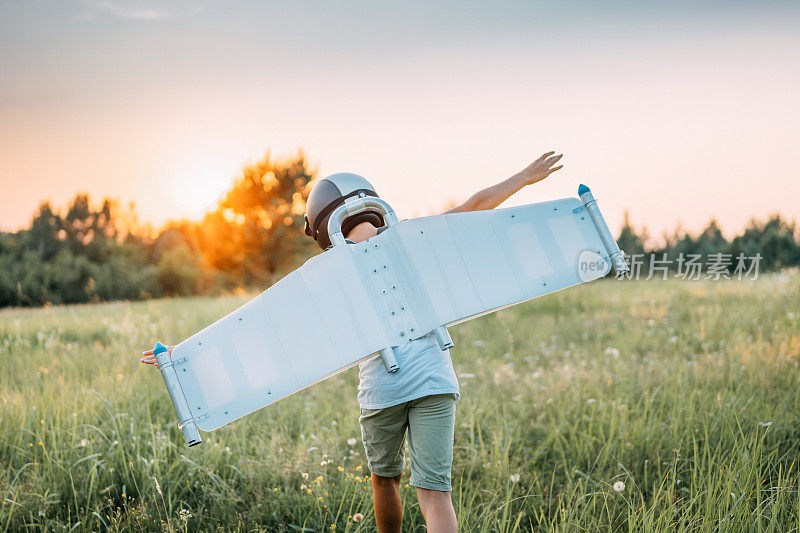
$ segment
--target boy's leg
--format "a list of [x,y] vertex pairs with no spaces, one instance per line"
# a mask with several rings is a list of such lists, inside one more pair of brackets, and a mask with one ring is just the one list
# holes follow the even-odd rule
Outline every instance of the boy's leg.
[[454,533],[458,531],[457,520],[451,498],[451,493],[440,491],[421,488],[417,487],[417,494],[421,510],[426,521],[427,527],[427,531],[431,533]]
[[392,533],[401,531],[402,517],[402,509],[399,491],[399,484],[404,467],[404,445],[406,429],[408,424],[407,411],[407,403],[381,409],[361,409],[360,423],[365,452],[372,478],[375,518],[379,533]]
[[402,473],[394,477],[382,477],[372,472],[372,481],[374,505],[374,511],[377,528],[380,533],[401,533],[402,517],[402,508],[399,490],[399,484],[402,477]]
[[411,485],[417,487],[417,494],[429,531],[435,533],[457,531],[457,522],[451,499],[451,476],[453,444],[455,420],[455,398],[453,394],[438,394],[424,397],[410,402],[408,412],[409,426],[408,431],[409,449],[411,460]]

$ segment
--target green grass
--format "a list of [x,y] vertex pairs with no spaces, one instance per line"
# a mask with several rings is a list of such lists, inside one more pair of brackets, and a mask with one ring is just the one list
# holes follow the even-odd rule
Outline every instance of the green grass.
[[[457,405],[453,499],[463,531],[792,531],[800,528],[800,419],[800,276],[796,272],[747,282],[619,282],[608,280],[571,289],[452,328],[456,347],[452,353],[463,397]],[[3,311],[0,319],[0,530],[121,530],[330,531],[373,531],[371,496],[357,418],[355,368],[204,437],[202,446],[186,449],[161,378],[153,368],[138,364],[138,353],[156,340],[179,341],[247,300],[242,296]],[[425,530],[413,487],[402,485],[405,531]],[[358,512],[365,516],[358,524],[350,518]]]

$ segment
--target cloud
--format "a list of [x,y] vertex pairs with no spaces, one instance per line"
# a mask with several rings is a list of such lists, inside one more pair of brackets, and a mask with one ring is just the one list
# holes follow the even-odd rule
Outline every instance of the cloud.
[[114,2],[107,0],[103,0],[96,3],[96,7],[101,10],[118,18],[130,20],[160,20],[169,18],[173,15],[169,12],[146,7],[135,7]]

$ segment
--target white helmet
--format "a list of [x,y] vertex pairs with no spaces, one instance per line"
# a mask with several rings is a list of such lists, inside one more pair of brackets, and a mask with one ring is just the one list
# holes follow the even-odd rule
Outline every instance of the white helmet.
[[[306,208],[304,232],[315,240],[323,250],[327,249],[331,244],[328,233],[328,221],[332,212],[348,198],[356,196],[378,196],[371,184],[364,177],[351,173],[337,173],[328,176],[317,182],[309,195]],[[342,232],[345,236],[357,225],[364,222],[370,222],[376,227],[382,227],[385,223],[383,217],[378,211],[367,210],[348,217],[342,223]]]

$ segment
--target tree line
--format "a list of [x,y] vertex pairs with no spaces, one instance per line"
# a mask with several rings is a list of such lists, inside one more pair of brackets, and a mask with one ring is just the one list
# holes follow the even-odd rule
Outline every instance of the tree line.
[[727,240],[716,220],[712,219],[700,233],[692,234],[679,228],[670,234],[664,234],[659,244],[652,244],[646,229],[637,231],[632,226],[626,213],[622,228],[617,239],[618,244],[625,253],[629,264],[635,264],[642,277],[663,277],[667,275],[678,276],[687,279],[728,279],[737,277],[737,267],[748,269],[748,278],[753,279],[759,272],[778,271],[783,269],[800,266],[800,232],[795,221],[786,220],[780,214],[773,214],[765,220],[752,218],[741,233]]
[[13,233],[0,233],[0,307],[79,303],[126,299],[134,300],[165,296],[184,296],[265,287],[300,264],[314,252],[316,245],[302,234],[302,219],[310,183],[315,174],[301,152],[292,157],[274,158],[268,154],[260,161],[245,167],[215,208],[200,221],[173,221],[157,232],[136,224],[135,214],[120,208],[118,202],[106,198],[100,205],[93,205],[87,194],[77,194],[62,214],[48,202],[41,204],[28,227]]
[[[28,227],[16,232],[0,233],[0,307],[49,305],[172,296],[212,294],[236,290],[262,289],[292,270],[317,251],[316,245],[302,233],[302,219],[310,183],[315,175],[301,152],[289,158],[275,158],[268,154],[262,160],[245,167],[218,204],[199,221],[171,221],[157,233],[136,223],[134,212],[121,209],[118,203],[107,198],[95,206],[87,194],[77,194],[62,213],[47,202],[41,204]],[[654,267],[679,273],[689,258],[728,260],[731,274],[738,256],[760,257],[760,272],[800,266],[800,235],[796,223],[774,215],[763,221],[752,219],[742,233],[727,241],[714,219],[697,235],[678,229],[653,246],[645,228],[637,231],[626,217],[617,241],[628,256],[639,262],[644,275]]]

